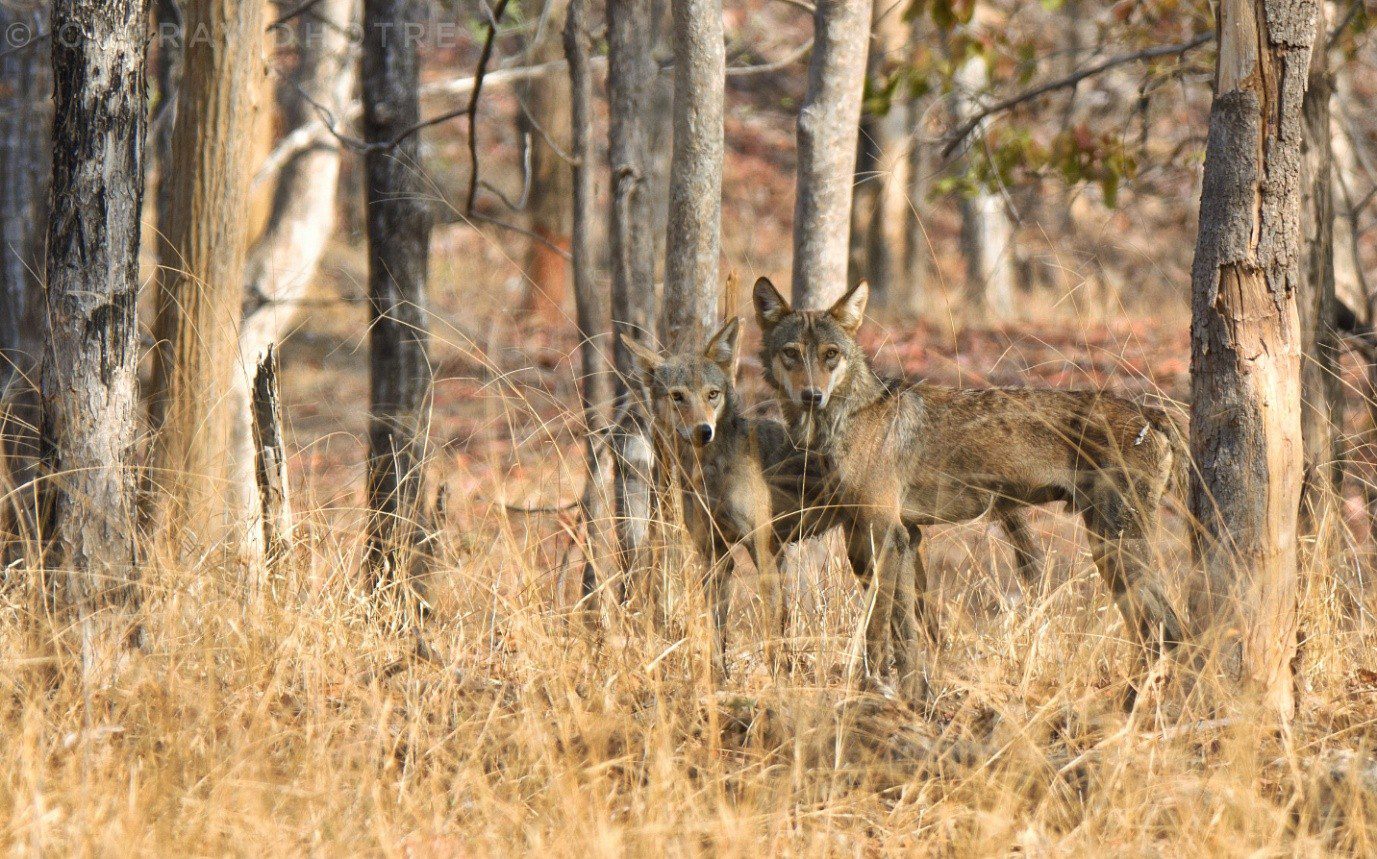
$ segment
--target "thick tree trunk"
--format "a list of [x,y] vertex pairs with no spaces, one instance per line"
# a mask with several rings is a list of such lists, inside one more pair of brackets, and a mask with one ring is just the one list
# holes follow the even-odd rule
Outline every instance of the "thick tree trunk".
[[184,7],[185,32],[199,35],[186,39],[184,68],[168,175],[168,223],[160,225],[160,273],[155,329],[157,341],[151,414],[157,437],[149,481],[160,491],[154,511],[154,525],[200,551],[229,537],[229,548],[237,552],[247,529],[239,491],[231,487],[231,391],[239,365],[238,350],[245,265],[250,146],[254,136],[253,88],[262,70],[263,4],[257,0],[189,0]]
[[[566,323],[570,263],[553,248],[569,249],[570,237],[571,168],[564,158],[569,149],[570,107],[565,76],[548,73],[517,89],[524,106],[519,125],[530,146],[530,193],[528,203],[531,230],[546,241],[529,243],[525,268],[527,280],[524,311],[549,325]],[[527,66],[561,59],[561,37],[569,0],[528,0],[527,17],[539,25],[526,56]]]
[[[0,434],[10,486],[31,488],[37,473],[41,413],[37,373],[46,338],[38,272],[42,271],[51,166],[52,73],[51,50],[40,35],[48,30],[49,3],[36,1],[28,3],[0,3],[0,32],[7,34],[0,63],[0,149],[0,409]],[[8,542],[3,560],[7,566],[24,544],[34,537],[36,505],[33,491],[13,492],[4,508],[0,537]]]
[[1225,666],[1260,704],[1286,720],[1294,709],[1292,662],[1297,646],[1297,519],[1303,470],[1300,373],[1301,343],[1297,304],[1304,276],[1300,206],[1304,126],[1302,107],[1315,31],[1315,6],[1274,0],[1222,0],[1218,10],[1219,60],[1207,147],[1193,283],[1191,448],[1198,467],[1190,504],[1200,527],[1196,546],[1210,586],[1212,620]]
[[[1013,228],[1002,195],[983,186],[961,199],[961,249],[966,265],[968,305],[973,314],[989,321],[1008,320],[1015,312],[1015,272],[1013,246]],[[977,55],[965,61],[957,73],[955,114],[964,121],[978,108],[975,95],[983,91],[988,83],[988,67],[985,59]],[[979,138],[978,128],[971,137]]]
[[818,0],[814,17],[814,45],[810,61],[807,91],[798,119],[798,171],[794,219],[793,298],[797,307],[812,308],[828,307],[846,291],[852,182],[856,160],[857,131],[861,110],[873,0]]
[[[246,511],[252,554],[261,554],[260,495],[255,488],[255,457],[250,402],[251,383],[269,349],[286,335],[315,276],[335,228],[341,153],[337,142],[332,139],[294,155],[280,171],[267,226],[249,252],[244,281],[243,319],[239,337],[239,361],[228,396],[231,425],[231,492],[236,493],[235,507]],[[300,54],[290,86],[281,87],[280,107],[286,128],[300,128],[316,116],[312,101],[336,112],[353,98],[357,66],[348,35],[355,20],[356,0],[323,0],[297,22]]]
[[[394,148],[374,148],[366,154],[369,253],[370,325],[370,446],[367,487],[370,512],[368,567],[374,589],[399,589],[398,597],[424,596],[424,578],[428,565],[422,549],[429,529],[424,477],[428,403],[432,382],[429,358],[427,284],[432,218],[425,181],[419,169],[420,139],[413,133]],[[365,0],[363,34],[364,138],[371,145],[380,147],[420,120],[418,39],[400,36],[419,25],[423,12],[420,0]]]
[[716,326],[718,311],[723,147],[723,114],[725,79],[725,53],[721,0],[679,0],[673,4],[674,79],[673,123],[674,135],[666,245],[665,293],[661,340],[675,349],[705,342]]
[[585,594],[597,587],[599,561],[608,556],[612,508],[607,466],[596,434],[607,426],[612,394],[606,340],[609,306],[595,279],[593,240],[594,168],[592,161],[592,85],[589,64],[587,0],[571,0],[562,38],[569,65],[572,178],[572,261],[581,349],[581,398],[585,423],[587,481],[581,503],[587,542],[582,584]]
[[82,39],[53,39],[54,97],[55,105],[51,216],[48,229],[47,294],[50,344],[43,372],[44,536],[50,541],[44,567],[61,573],[55,581],[60,602],[82,613],[84,628],[94,610],[132,598],[136,555],[135,479],[132,469],[137,405],[135,374],[139,351],[137,319],[146,93],[143,49],[149,22],[144,0],[58,0],[53,7],[52,27],[59,33],[81,32]]
[[[1301,216],[1306,264],[1297,301],[1303,352],[1301,375],[1305,475],[1301,511],[1301,532],[1316,539],[1315,556],[1317,563],[1333,559],[1339,548],[1339,501],[1343,471],[1340,438],[1343,409],[1343,393],[1339,362],[1339,343],[1333,324],[1335,304],[1334,208],[1330,124],[1331,84],[1326,44],[1319,38],[1314,50],[1303,106],[1305,166]],[[1323,32],[1324,11],[1321,5],[1316,32]]]
[[[648,188],[647,123],[650,89],[656,73],[652,58],[651,0],[620,0],[607,5],[609,115],[609,156],[612,178],[611,234],[612,264],[612,318],[614,334],[627,333],[646,340],[652,334],[655,309],[653,216]],[[615,346],[618,413],[612,439],[616,467],[615,500],[622,555],[619,567],[627,577],[642,566],[649,548],[654,460],[644,413],[638,403],[633,356],[618,338]]]

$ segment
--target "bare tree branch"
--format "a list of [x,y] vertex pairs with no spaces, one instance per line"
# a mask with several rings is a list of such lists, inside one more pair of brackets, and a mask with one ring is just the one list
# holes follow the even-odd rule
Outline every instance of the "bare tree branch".
[[1216,34],[1210,32],[1200,34],[1186,42],[1117,55],[1056,80],[1048,82],[980,109],[947,135],[942,150],[943,157],[949,157],[965,139],[989,117],[1006,111],[1051,92],[1074,87],[1083,81],[1124,64],[1183,54],[1214,40]]
[[484,80],[490,60],[499,24],[507,8],[509,0],[500,0],[491,14],[488,31],[476,69],[473,88],[466,112],[468,118],[469,134],[470,177],[469,188],[466,201],[466,211],[471,214],[474,212],[479,182],[479,162],[476,118]]

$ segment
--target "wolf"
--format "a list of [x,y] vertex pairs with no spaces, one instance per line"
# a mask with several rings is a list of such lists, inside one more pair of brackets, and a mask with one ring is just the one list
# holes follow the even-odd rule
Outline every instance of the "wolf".
[[1097,392],[1006,388],[958,389],[926,384],[890,386],[878,377],[856,339],[868,301],[868,286],[861,282],[825,311],[795,311],[768,278],[760,278],[752,291],[755,314],[762,333],[761,360],[766,380],[779,399],[794,446],[818,453],[828,487],[821,491],[846,531],[848,551],[855,571],[869,590],[870,610],[865,623],[864,682],[885,688],[889,657],[903,695],[921,695],[915,652],[920,624],[936,629],[921,597],[925,582],[918,550],[922,526],[968,521],[993,512],[1007,521],[1020,507],[1062,501],[1084,519],[1095,562],[1132,634],[1149,654],[1182,641],[1183,626],[1146,564],[1165,491],[1183,489],[1189,461],[1181,428],[1164,409]]

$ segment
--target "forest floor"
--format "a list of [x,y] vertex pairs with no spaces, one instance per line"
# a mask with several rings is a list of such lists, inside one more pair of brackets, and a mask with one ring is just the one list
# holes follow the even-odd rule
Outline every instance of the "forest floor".
[[[1244,716],[1218,721],[1181,665],[1165,662],[1131,714],[1121,705],[1136,662],[1074,522],[1056,508],[1033,515],[1046,555],[1040,586],[1010,602],[1010,556],[996,527],[982,522],[935,530],[924,551],[935,576],[943,643],[927,657],[934,698],[927,712],[848,692],[847,669],[862,600],[836,551],[795,552],[789,570],[793,672],[773,679],[762,665],[754,573],[743,563],[731,624],[730,677],[719,689],[708,674],[706,627],[687,568],[670,571],[683,590],[680,611],[666,629],[650,630],[639,613],[613,607],[592,618],[575,610],[582,538],[570,504],[582,485],[572,336],[514,321],[501,290],[438,289],[433,312],[436,375],[430,478],[446,497],[424,645],[373,617],[358,585],[367,391],[363,307],[346,300],[358,293],[357,258],[341,249],[332,262],[333,283],[284,352],[298,539],[290,568],[247,601],[241,572],[212,564],[187,569],[149,560],[142,617],[149,647],[120,663],[97,689],[74,682],[77,659],[51,656],[29,636],[29,605],[11,594],[0,613],[0,636],[12,657],[0,671],[3,844],[17,854],[760,855],[783,853],[986,855],[1177,855],[1377,852],[1377,663],[1370,559],[1357,480],[1349,494],[1341,560],[1306,572],[1299,714],[1289,734],[1278,738]],[[1094,322],[1056,310],[1002,330],[960,325],[938,314],[919,324],[870,324],[865,341],[882,368],[949,383],[1089,387],[1180,399],[1187,393],[1188,343],[1181,312]],[[1160,543],[1161,570],[1176,594],[1188,588],[1189,564],[1179,519],[1172,517]],[[475,263],[441,260],[436,283],[457,284]],[[765,404],[757,364],[743,368],[748,400]]]

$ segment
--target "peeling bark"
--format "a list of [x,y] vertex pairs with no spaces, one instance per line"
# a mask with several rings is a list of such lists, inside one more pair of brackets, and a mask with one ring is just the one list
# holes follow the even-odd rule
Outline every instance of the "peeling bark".
[[138,358],[137,304],[145,122],[144,37],[148,29],[147,7],[141,0],[59,0],[53,7],[52,27],[59,32],[82,32],[82,39],[54,39],[54,151],[47,262],[47,313],[51,335],[43,373],[44,535],[49,542],[44,566],[59,573],[53,581],[60,604],[80,611],[85,619],[103,607],[131,599],[136,567],[135,486],[133,469],[136,405],[135,371]]
[[1220,54],[1215,97],[1211,111],[1193,278],[1191,449],[1198,466],[1191,495],[1191,509],[1198,522],[1197,553],[1208,578],[1212,629],[1226,669],[1262,705],[1284,720],[1294,711],[1292,664],[1297,645],[1297,520],[1302,478],[1300,331],[1297,302],[1304,275],[1300,209],[1304,123],[1302,104],[1307,82],[1316,13],[1316,3],[1285,0],[1224,0],[1219,7]]

